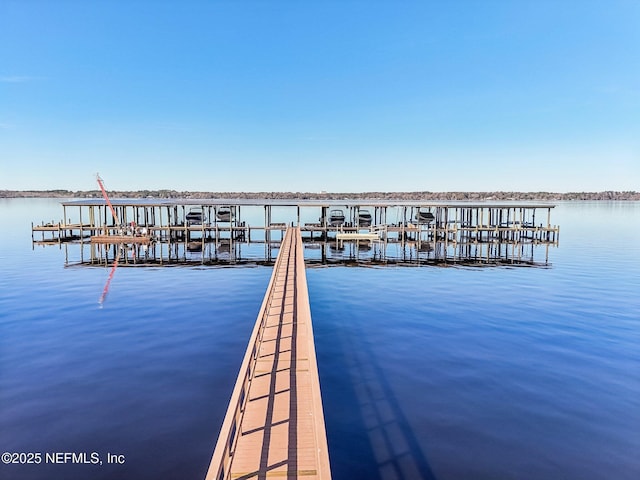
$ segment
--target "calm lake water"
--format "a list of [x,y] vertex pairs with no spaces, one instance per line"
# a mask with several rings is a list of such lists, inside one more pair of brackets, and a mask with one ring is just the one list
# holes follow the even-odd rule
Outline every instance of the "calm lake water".
[[[333,477],[337,479],[640,479],[640,203],[562,203],[552,212],[552,223],[561,225],[560,246],[549,249],[550,268],[346,268],[314,268],[307,271]],[[65,267],[65,251],[57,246],[31,247],[30,223],[62,217],[58,200],[0,200],[0,222],[4,225],[0,243],[0,452],[96,452],[105,464],[0,465],[0,479],[203,479],[250,332],[271,273],[270,268],[123,268],[116,271],[108,298],[101,308],[97,302],[109,273],[107,268]],[[106,454],[122,455],[126,463],[106,465]]]

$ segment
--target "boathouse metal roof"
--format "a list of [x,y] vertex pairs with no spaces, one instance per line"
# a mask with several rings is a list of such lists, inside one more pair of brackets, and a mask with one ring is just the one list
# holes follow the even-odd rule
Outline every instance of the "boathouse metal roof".
[[[116,206],[155,207],[194,206],[221,206],[225,205],[244,206],[315,207],[327,207],[336,206],[357,207],[361,206],[378,207],[395,207],[399,206],[418,207],[437,207],[454,208],[458,207],[473,208],[511,208],[515,207],[530,208],[554,208],[556,204],[524,201],[503,201],[499,202],[485,201],[432,201],[380,199],[333,199],[329,200],[309,199],[219,199],[184,198],[176,199],[144,198],[126,199],[111,199],[111,203]],[[102,206],[107,204],[103,198],[83,199],[71,200],[60,202],[64,206]]]

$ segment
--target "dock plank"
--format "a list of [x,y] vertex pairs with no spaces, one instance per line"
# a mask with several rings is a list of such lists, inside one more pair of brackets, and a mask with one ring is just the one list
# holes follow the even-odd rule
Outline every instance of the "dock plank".
[[300,229],[290,227],[286,231],[267,292],[251,338],[207,474],[206,480],[263,478],[276,477],[315,479],[330,479],[331,477],[318,373],[316,360]]

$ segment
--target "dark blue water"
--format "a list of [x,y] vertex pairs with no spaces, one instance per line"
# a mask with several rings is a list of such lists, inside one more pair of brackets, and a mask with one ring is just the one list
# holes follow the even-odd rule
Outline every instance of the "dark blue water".
[[[560,247],[549,250],[550,268],[316,268],[307,271],[333,478],[514,479],[640,479],[640,262],[640,203],[561,204],[553,213],[553,222],[561,225]],[[61,207],[53,200],[0,200],[0,222],[17,226],[0,236],[0,451],[14,452],[95,452],[105,461],[107,453],[125,455],[125,465],[0,465],[0,479],[183,479],[204,477],[245,347],[271,272],[268,268],[123,268],[116,271],[103,308],[97,303],[109,272],[106,268],[64,267],[65,250],[54,246],[31,248],[30,222],[61,218]]]

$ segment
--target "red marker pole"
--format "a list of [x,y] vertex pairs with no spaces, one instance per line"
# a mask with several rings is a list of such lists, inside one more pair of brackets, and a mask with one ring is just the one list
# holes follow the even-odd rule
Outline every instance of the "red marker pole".
[[96,178],[97,176],[97,182],[100,188],[104,198],[112,213],[113,217],[115,221],[118,226],[120,225],[120,221],[119,218],[116,213],[114,207],[113,207],[104,187],[103,182],[99,175],[97,173]]

